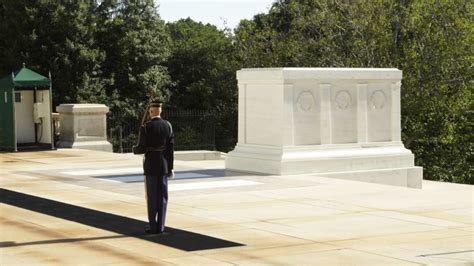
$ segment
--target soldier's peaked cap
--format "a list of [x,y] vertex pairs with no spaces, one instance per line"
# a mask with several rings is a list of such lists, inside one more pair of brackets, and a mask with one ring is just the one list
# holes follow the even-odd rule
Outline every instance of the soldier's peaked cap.
[[163,103],[162,101],[154,100],[155,101],[151,101],[149,105],[151,107],[162,107]]

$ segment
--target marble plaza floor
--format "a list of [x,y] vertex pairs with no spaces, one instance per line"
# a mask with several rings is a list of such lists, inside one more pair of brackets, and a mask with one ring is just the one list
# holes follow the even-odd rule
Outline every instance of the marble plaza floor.
[[167,218],[168,234],[160,236],[148,236],[143,233],[146,220],[143,177],[140,173],[141,157],[128,154],[115,154],[91,151],[63,149],[56,151],[0,153],[0,265],[32,264],[55,265],[73,264],[172,265],[363,265],[474,264],[473,186],[425,181],[422,190],[325,178],[311,175],[279,176],[253,175],[224,171],[224,160],[188,161],[175,161],[177,178],[170,181],[170,199]]

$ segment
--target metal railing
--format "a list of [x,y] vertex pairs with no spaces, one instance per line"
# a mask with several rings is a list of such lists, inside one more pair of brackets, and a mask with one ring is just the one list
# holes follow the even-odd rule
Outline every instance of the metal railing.
[[[163,111],[161,116],[172,124],[176,142],[175,146],[175,150],[216,150],[215,139],[215,128],[216,120],[215,114],[206,111],[196,110],[167,110]],[[132,152],[133,145],[137,144],[139,127],[140,127],[141,117],[127,116],[119,112],[110,112],[107,116],[107,133],[108,141],[112,143],[114,152],[121,153],[125,153]]]

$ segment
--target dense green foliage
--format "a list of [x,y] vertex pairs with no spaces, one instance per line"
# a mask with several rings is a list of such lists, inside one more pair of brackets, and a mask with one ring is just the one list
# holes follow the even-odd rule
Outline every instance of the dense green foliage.
[[210,111],[216,115],[216,149],[227,151],[235,146],[237,135],[237,83],[235,74],[239,67],[236,60],[235,51],[231,38],[224,32],[218,30],[215,26],[194,22],[190,18],[173,23],[168,23],[168,28],[172,41],[172,52],[167,64],[170,75],[175,83],[171,88],[172,95],[170,104],[175,107],[185,109],[196,109]]
[[166,24],[161,19],[153,1],[112,0],[94,1],[2,0],[0,4],[0,74],[7,74],[19,68],[24,61],[29,67],[42,73],[52,72],[54,105],[70,102],[98,102],[105,103],[129,117],[139,117],[150,94],[168,100],[170,108],[208,110],[216,113],[216,143],[219,150],[227,151],[235,145],[237,133],[237,88],[234,71],[246,67],[395,67],[403,70],[402,91],[402,135],[405,145],[415,153],[416,164],[424,167],[424,178],[473,184],[472,157],[473,56],[474,30],[473,22],[474,2],[466,0],[378,0],[362,1],[340,0],[276,0],[267,14],[260,14],[249,20],[243,20],[233,33],[187,19]]
[[61,103],[76,102],[96,102],[105,103],[115,109],[119,109],[132,114],[143,111],[138,107],[152,95],[165,99],[169,97],[168,87],[171,81],[164,64],[169,55],[169,40],[164,23],[160,18],[152,0],[141,1],[123,0],[85,1],[53,1],[5,0],[0,3],[0,55],[2,59],[0,73],[8,73],[19,68],[22,62],[26,62],[27,66],[42,73],[51,71],[54,89],[53,101],[55,106]]
[[169,38],[164,24],[154,7],[153,0],[140,1],[126,0],[121,1],[110,0],[102,1],[97,10],[100,25],[96,43],[107,54],[102,65],[105,78],[112,81],[106,86],[106,90],[109,95],[116,93],[120,99],[116,103],[121,110],[135,114],[143,112],[143,104],[147,103],[150,96],[164,100],[169,98],[169,86],[171,82],[165,63],[170,54]]
[[66,1],[62,3],[55,1],[5,0],[0,3],[0,56],[1,60],[0,73],[7,74],[20,68],[22,62],[26,62],[28,67],[45,74],[51,71],[53,78],[53,84],[56,89],[53,98],[54,103],[77,101],[83,91],[92,91],[96,98],[104,95],[103,86],[106,81],[101,78],[100,67],[106,54],[95,46],[95,36],[97,28],[88,26],[96,23],[96,18],[91,11],[93,7],[88,2],[74,1]]

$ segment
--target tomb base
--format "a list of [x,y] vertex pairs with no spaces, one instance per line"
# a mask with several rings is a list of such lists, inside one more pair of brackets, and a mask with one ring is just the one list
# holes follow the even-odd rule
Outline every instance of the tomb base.
[[237,145],[233,151],[229,152],[226,158],[226,169],[236,171],[255,173],[261,173],[273,175],[289,175],[308,174],[325,177],[330,177],[384,184],[417,188],[421,188],[422,180],[422,168],[413,166],[414,155],[400,144],[391,143],[376,145],[327,145],[288,147],[281,148],[252,145]]

